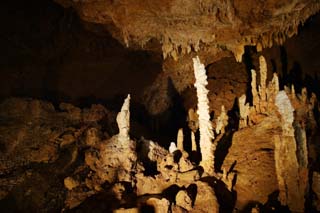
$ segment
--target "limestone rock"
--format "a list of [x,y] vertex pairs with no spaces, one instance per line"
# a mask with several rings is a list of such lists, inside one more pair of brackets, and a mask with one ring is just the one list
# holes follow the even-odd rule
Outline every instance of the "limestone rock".
[[62,137],[62,142],[60,143],[60,147],[64,147],[71,144],[75,142],[75,137],[71,134],[67,134]]
[[223,133],[222,134],[225,132],[225,128],[228,124],[228,116],[225,110],[225,108],[222,104],[221,109],[221,110],[220,114],[216,120],[216,126],[215,130],[217,134]]
[[188,191],[182,190],[181,190],[177,193],[176,198],[176,205],[177,205],[187,210],[188,211],[192,210],[192,201],[187,192]]
[[105,107],[99,104],[94,104],[88,109],[84,109],[82,113],[82,117],[84,122],[90,123],[91,122],[95,122],[99,121],[105,117],[108,113],[108,112]]
[[65,103],[61,103],[59,106],[60,109],[64,111],[68,112],[68,114],[70,118],[70,119],[75,120],[81,120],[82,118],[81,109],[72,105],[72,104]]
[[191,132],[196,132],[198,130],[199,126],[198,116],[194,109],[190,108],[188,111],[188,120],[187,118],[189,128],[193,131]]
[[91,127],[93,128],[88,129],[86,133],[86,137],[85,141],[86,145],[91,146],[93,146],[98,145],[98,144],[101,140],[99,136],[99,130],[97,128]]
[[78,185],[79,187],[79,182],[75,180],[71,177],[68,177],[64,179],[64,183],[65,187],[69,190],[73,190],[72,189],[77,187]]
[[316,172],[313,172],[313,180],[312,189],[316,196],[316,198],[313,203],[313,204],[318,212],[319,210],[320,212],[320,173]]
[[[168,155],[170,151],[170,147],[169,146],[169,151],[162,147],[157,143],[153,141],[144,139],[145,138],[141,138],[140,145],[141,145],[141,149],[139,153],[139,155],[143,160],[147,159],[150,161],[154,161],[160,163],[164,157]],[[175,148],[173,152],[177,150],[175,145]],[[173,142],[172,143],[174,144]]]
[[126,208],[119,208],[121,209],[117,209],[112,212],[115,213],[139,213],[139,212],[138,208],[130,208],[124,209]]
[[190,212],[195,213],[202,212],[200,213],[211,212],[219,212],[219,204],[216,196],[214,191],[207,183],[199,181],[196,181],[195,183],[197,187],[196,195],[194,203],[193,208]]
[[179,172],[185,172],[193,169],[194,167],[194,166],[188,159],[183,156],[182,156],[179,161],[178,163],[179,167]]
[[[107,0],[99,1],[89,1],[84,4],[80,1],[62,0],[54,0],[66,7],[73,7],[77,12],[83,21],[89,23],[97,23],[108,29],[113,36],[125,46],[140,46],[140,48],[147,48],[150,40],[157,40],[162,44],[161,49],[164,58],[171,57],[175,60],[190,53],[191,51],[200,52],[210,45],[216,47],[211,51],[211,55],[224,48],[234,53],[237,61],[241,61],[241,57],[244,51],[244,45],[258,45],[257,49],[261,51],[262,48],[269,47],[274,43],[283,44],[286,38],[296,34],[299,24],[304,22],[307,18],[319,11],[319,2],[310,0],[301,2],[284,2],[280,5],[275,1],[271,1],[266,4],[262,2],[251,0],[246,3],[239,1],[190,1],[181,3],[181,1],[172,1],[169,5],[162,2],[155,2],[151,5],[144,2],[136,2],[131,0],[127,0],[121,3],[109,4]],[[245,37],[241,32],[246,32]],[[261,33],[261,28],[265,29]]]
[[160,194],[167,188],[175,182],[168,181],[160,175],[159,175],[155,177],[149,176],[145,176],[141,173],[137,173],[139,174],[136,174],[136,182],[137,180],[136,186],[137,190],[136,192],[138,196],[148,194]]
[[236,171],[237,177],[236,183],[234,189],[237,193],[237,198],[236,207],[241,210],[249,201],[256,201],[264,204],[268,199],[268,195],[269,195],[278,189],[278,185],[275,167],[274,152],[274,142],[271,137],[272,135],[281,133],[281,128],[279,121],[276,117],[271,117],[265,119],[260,123],[251,127],[242,129],[234,133],[232,140],[232,144],[223,163],[223,168],[230,169],[234,164],[234,170]]
[[117,181],[133,182],[132,170],[134,172],[137,159],[137,157],[135,152],[136,148],[135,141],[128,141],[128,143],[124,144],[118,140],[118,136],[116,135],[111,138],[110,140],[102,142],[98,148],[99,152],[98,156],[94,150],[89,150],[86,152],[85,159],[86,164],[94,171],[95,171],[100,178],[111,183]]
[[249,119],[248,117],[250,113],[250,108],[248,103],[246,103],[246,95],[242,95],[238,100],[238,102],[240,114],[239,129],[244,128],[248,126],[248,119]]
[[146,205],[147,204],[154,207],[155,213],[168,213],[169,208],[170,204],[170,203],[167,199],[163,198],[162,199],[154,198],[150,198],[146,201]]

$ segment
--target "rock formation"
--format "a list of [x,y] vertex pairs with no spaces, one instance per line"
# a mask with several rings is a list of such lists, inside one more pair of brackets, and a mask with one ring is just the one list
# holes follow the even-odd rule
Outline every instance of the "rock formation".
[[204,65],[200,61],[198,57],[193,59],[194,66],[195,80],[196,78],[195,86],[197,90],[198,104],[198,108],[197,112],[199,117],[200,141],[200,147],[202,159],[201,164],[204,168],[205,172],[211,175],[214,171],[213,164],[214,166],[214,158],[215,144],[213,144],[214,134],[212,129],[212,125],[210,119],[209,109],[208,90],[206,89],[207,81],[206,71]]
[[313,181],[312,190],[314,191],[316,198],[315,200],[314,198],[314,206],[315,206],[317,211],[320,211],[320,174],[318,172],[314,172],[312,177]]
[[[242,209],[244,203],[253,198],[262,203],[266,202],[270,194],[278,189],[280,193],[278,198],[282,205],[288,205],[289,209],[295,212],[303,212],[305,203],[304,199],[307,192],[308,184],[308,178],[307,139],[306,139],[304,126],[298,123],[303,123],[308,119],[313,122],[314,117],[309,117],[312,108],[305,107],[310,101],[306,96],[303,89],[302,94],[300,99],[297,98],[295,93],[288,89],[285,91],[279,91],[279,83],[277,75],[275,73],[271,82],[267,86],[266,81],[267,68],[265,60],[260,55],[260,83],[257,91],[256,80],[256,72],[252,69],[252,80],[251,85],[253,100],[253,107],[245,103],[245,96],[239,97],[240,119],[239,127],[244,128],[234,134],[231,149],[225,160],[224,165],[228,168],[234,164],[238,175],[235,189],[239,194],[238,205]],[[260,189],[256,192],[248,192],[246,188],[255,184],[254,189]],[[242,143],[246,143],[247,150],[244,153],[241,149]],[[246,165],[244,165],[241,159],[246,159]],[[272,132],[272,137],[268,136],[268,131]],[[246,142],[253,142],[252,146]],[[268,175],[263,173],[268,170]]]
[[127,140],[131,137],[129,137],[130,123],[130,112],[129,108],[130,104],[130,95],[128,95],[124,102],[120,112],[118,113],[117,118],[117,122],[119,130],[119,136],[120,140]]
[[216,126],[215,130],[217,134],[223,133],[221,134],[225,133],[225,128],[228,124],[228,115],[226,113],[225,108],[222,104],[221,109],[221,110],[220,114],[216,120]]
[[143,48],[147,48],[150,40],[154,38],[158,40],[161,45],[161,49],[164,58],[171,57],[176,60],[182,56],[194,51],[200,53],[207,47],[211,47],[211,56],[218,52],[225,47],[234,54],[237,61],[241,61],[245,45],[256,45],[258,50],[262,51],[262,48],[271,47],[274,43],[282,44],[287,37],[291,37],[297,33],[297,29],[299,24],[304,22],[307,18],[319,10],[319,2],[311,0],[302,2],[282,2],[280,4],[272,0],[266,4],[258,2],[253,0],[245,4],[240,1],[205,1],[185,2],[181,5],[181,1],[176,0],[169,3],[149,2],[137,2],[130,0],[109,3],[107,0],[97,2],[91,1],[83,3],[82,2],[67,0],[54,0],[66,7],[73,7],[84,21],[91,23],[96,23],[105,26],[112,34],[117,39],[126,46],[139,46]]
[[1,55],[0,102],[0,209],[5,212],[225,212],[320,212],[320,146],[319,63],[318,56],[319,44],[320,0],[287,1],[281,0],[258,1],[220,0],[139,0],[34,0],[30,1],[4,0],[0,8],[1,31],[0,38]]
[[[67,191],[63,201],[65,210],[81,208],[90,200],[102,194],[112,200],[107,206],[117,212],[138,212],[150,206],[157,212],[200,212],[217,211],[221,208],[227,208],[222,199],[231,203],[233,191],[237,193],[236,208],[242,210],[253,201],[260,205],[248,206],[254,211],[260,208],[266,209],[271,196],[278,191],[276,199],[283,206],[287,206],[292,211],[301,212],[305,210],[305,198],[310,195],[308,189],[312,187],[314,208],[318,209],[318,173],[313,172],[312,183],[309,187],[309,159],[316,161],[317,151],[309,142],[311,136],[316,137],[315,107],[317,103],[315,94],[308,96],[307,90],[303,88],[298,95],[287,87],[279,92],[279,81],[277,75],[268,83],[266,61],[260,56],[260,84],[257,86],[256,72],[252,71],[252,105],[247,102],[245,94],[239,98],[239,129],[225,128],[228,124],[229,118],[223,105],[216,119],[210,121],[206,71],[198,58],[194,58],[195,84],[198,100],[198,117],[193,110],[189,110],[187,123],[190,129],[191,150],[185,149],[183,129],[178,129],[177,144],[172,141],[168,150],[153,141],[142,138],[136,141],[130,137],[130,94],[124,101],[119,113],[112,113],[101,105],[95,105],[87,109],[81,109],[69,104],[60,104],[60,111],[56,111],[50,103],[27,99],[8,99],[0,105],[0,115],[6,126],[0,128],[7,142],[4,146],[6,151],[1,157],[0,171],[5,178],[0,182],[2,190],[0,194],[3,198],[9,195],[14,188],[40,175],[34,170],[28,170],[16,176],[7,175],[17,170],[35,163],[52,164],[61,171],[60,187]],[[221,167],[222,173],[218,173],[214,160],[216,148],[215,143],[223,147],[231,133],[231,145]],[[112,123],[110,119],[117,122],[119,132],[115,135],[102,131],[101,122]],[[199,165],[192,158],[192,154],[196,154],[200,148],[202,159]],[[36,131],[41,139],[36,143],[28,144],[33,137]],[[9,123],[15,121],[21,126],[10,133],[7,128],[17,128]],[[200,132],[200,146],[197,147],[196,134]],[[59,154],[59,149],[64,150],[68,155]],[[61,158],[69,161],[61,165]],[[214,129],[218,136],[214,142]]]

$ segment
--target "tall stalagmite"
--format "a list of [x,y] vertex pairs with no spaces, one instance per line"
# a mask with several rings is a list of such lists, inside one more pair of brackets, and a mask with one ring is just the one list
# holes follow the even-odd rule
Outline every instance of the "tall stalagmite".
[[205,172],[209,174],[213,174],[214,170],[214,158],[215,144],[213,144],[214,135],[210,118],[209,108],[208,91],[206,87],[207,83],[207,77],[205,67],[200,61],[198,57],[193,58],[194,73],[196,81],[194,85],[195,85],[197,91],[198,105],[199,124],[200,134],[200,147],[202,159],[200,164],[204,169]]
[[294,119],[294,109],[285,91],[280,91],[276,97],[275,103],[281,116],[282,130],[282,135],[275,135],[275,165],[279,187],[279,198],[280,202],[284,205],[288,205],[290,209],[294,212],[303,212],[304,208],[304,186],[301,190],[299,172],[299,165],[296,153],[297,153],[297,146],[295,138],[295,134],[293,125]]

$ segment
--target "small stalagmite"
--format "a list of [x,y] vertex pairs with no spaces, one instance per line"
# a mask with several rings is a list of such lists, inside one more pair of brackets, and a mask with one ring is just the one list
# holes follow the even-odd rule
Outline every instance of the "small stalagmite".
[[225,108],[222,104],[221,108],[221,112],[217,119],[216,120],[216,128],[215,130],[217,134],[223,133],[222,134],[225,132],[225,128],[228,124],[228,116],[225,110]]
[[124,139],[125,140],[130,140],[129,134],[130,128],[130,108],[129,110],[130,104],[130,95],[129,93],[123,104],[121,110],[118,114],[116,120],[118,125],[119,131],[119,136],[120,140]]
[[256,75],[256,71],[252,69],[251,72],[251,89],[253,100],[253,106],[256,107],[256,111],[259,111],[259,109],[257,109],[257,108],[259,104],[259,100],[257,88]]
[[246,96],[244,93],[238,100],[238,102],[240,114],[239,129],[244,128],[248,126],[248,118],[250,111],[250,107],[248,103],[244,103],[246,102]]
[[184,151],[183,140],[184,139],[183,130],[181,127],[178,131],[177,136],[177,149],[181,151],[181,152]]
[[173,153],[178,150],[176,144],[173,142],[171,142],[169,148],[169,152],[172,153]]
[[261,113],[265,113],[267,110],[267,89],[266,85],[267,77],[267,66],[265,58],[262,56],[259,57],[260,71],[260,77],[259,94],[260,99],[259,104],[259,108]]
[[196,152],[197,150],[197,146],[195,136],[195,134],[192,130],[191,132],[191,137],[192,147],[192,151]]

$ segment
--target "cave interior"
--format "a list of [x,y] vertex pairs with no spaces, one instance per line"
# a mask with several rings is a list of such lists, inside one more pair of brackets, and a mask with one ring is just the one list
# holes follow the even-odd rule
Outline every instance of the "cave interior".
[[0,35],[0,154],[0,212],[174,212],[320,212],[320,86],[320,2],[316,0],[292,1],[277,1],[201,0],[197,1],[171,0],[158,1],[154,0],[4,0],[0,9],[1,30]]

